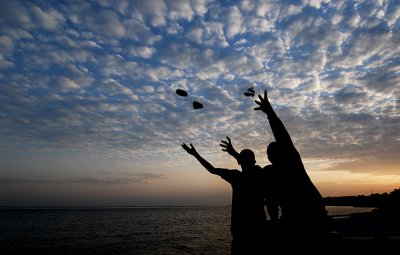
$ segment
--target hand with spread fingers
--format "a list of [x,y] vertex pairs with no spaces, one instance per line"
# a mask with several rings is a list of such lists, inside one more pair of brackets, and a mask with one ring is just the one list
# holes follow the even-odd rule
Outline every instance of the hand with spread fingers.
[[237,160],[239,159],[239,154],[234,148],[229,137],[227,135],[227,141],[223,140],[221,140],[220,146],[222,147],[222,151],[224,151],[231,155],[232,156]]
[[258,95],[258,97],[260,101],[255,100],[255,103],[259,105],[258,107],[254,108],[254,110],[261,110],[265,113],[268,114],[270,111],[271,106],[268,100],[267,91],[266,89],[264,92],[264,98],[260,95]]
[[225,137],[227,138],[227,141],[223,140],[221,140],[221,142],[220,146],[222,147],[222,151],[224,151],[228,152],[231,156],[234,149],[232,145],[231,141],[229,137]]
[[184,148],[182,149],[185,149],[187,153],[193,155],[194,157],[197,153],[198,154],[196,150],[192,144],[190,142],[190,147],[189,147],[184,143],[180,145]]

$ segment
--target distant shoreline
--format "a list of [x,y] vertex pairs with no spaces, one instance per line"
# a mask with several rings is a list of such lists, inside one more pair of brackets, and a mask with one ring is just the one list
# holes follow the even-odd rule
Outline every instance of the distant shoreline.
[[331,197],[325,197],[323,198],[325,206],[343,206],[366,207],[376,207],[380,208],[387,207],[399,206],[400,202],[400,189],[396,189],[389,193],[383,193],[381,194],[377,193],[366,196],[366,195],[349,196]]
[[[324,197],[323,200],[325,206],[338,206],[343,207],[347,206],[363,208],[371,208],[373,207],[379,209],[385,208],[400,207],[400,189],[396,189],[389,193],[365,195],[350,196],[330,197]],[[0,210],[3,209],[108,209],[139,208],[180,208],[223,207],[229,207],[232,205],[109,205],[111,206],[103,205],[56,205],[52,206],[46,205],[4,205],[0,206]]]

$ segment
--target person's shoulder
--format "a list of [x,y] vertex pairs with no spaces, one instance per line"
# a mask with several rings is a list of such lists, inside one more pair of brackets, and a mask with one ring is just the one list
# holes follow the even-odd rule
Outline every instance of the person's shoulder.
[[232,169],[218,168],[219,172],[224,174],[227,175],[235,175],[243,173],[237,169]]
[[261,166],[257,165],[254,165],[253,169],[257,171],[262,171],[262,170]]
[[271,165],[267,165],[262,168],[262,173],[264,176],[268,176],[275,175],[277,171],[275,166]]
[[236,169],[220,169],[219,173],[217,174],[222,178],[229,182],[231,182],[241,177],[242,176],[242,172]]
[[276,168],[274,166],[270,164],[271,165],[267,165],[262,168],[263,171],[272,171]]

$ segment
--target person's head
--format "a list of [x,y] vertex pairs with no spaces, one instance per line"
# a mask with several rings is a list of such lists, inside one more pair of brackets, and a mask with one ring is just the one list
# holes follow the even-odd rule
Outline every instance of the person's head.
[[244,149],[240,152],[239,156],[239,160],[238,161],[239,165],[241,165],[242,170],[246,170],[254,166],[256,162],[255,157],[255,155],[253,151],[249,149]]
[[283,159],[283,155],[284,155],[281,147],[279,143],[274,141],[269,144],[267,148],[267,153],[269,161],[273,164],[279,164]]

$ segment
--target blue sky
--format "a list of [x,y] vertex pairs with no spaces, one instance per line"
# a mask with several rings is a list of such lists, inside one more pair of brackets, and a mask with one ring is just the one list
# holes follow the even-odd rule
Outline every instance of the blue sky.
[[[230,187],[216,176],[211,176],[190,156],[183,151],[179,144],[192,142],[205,158],[218,167],[237,168],[235,162],[220,150],[219,141],[229,135],[237,149],[250,148],[256,152],[257,163],[263,166],[269,163],[265,154],[266,145],[273,140],[266,117],[262,113],[253,111],[255,98],[242,95],[249,87],[253,87],[257,95],[267,89],[271,102],[288,129],[312,179],[323,195],[367,194],[371,191],[384,192],[400,186],[400,138],[399,134],[400,62],[400,1],[190,1],[182,0],[160,1],[122,1],[0,1],[0,178],[1,204],[165,204],[194,203],[227,204],[230,200]],[[178,88],[186,90],[190,96],[181,98],[175,92]],[[192,101],[202,102],[204,109],[192,109]]]

